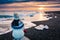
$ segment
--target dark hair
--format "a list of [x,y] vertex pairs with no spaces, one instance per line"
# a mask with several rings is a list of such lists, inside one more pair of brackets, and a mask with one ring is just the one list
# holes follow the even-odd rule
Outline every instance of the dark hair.
[[12,26],[19,26],[19,20],[14,20],[13,19],[11,27]]

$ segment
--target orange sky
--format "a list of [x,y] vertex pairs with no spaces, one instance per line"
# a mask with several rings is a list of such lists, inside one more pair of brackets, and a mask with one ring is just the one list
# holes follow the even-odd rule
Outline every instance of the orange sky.
[[[60,4],[53,4],[58,2],[25,2],[23,3],[18,3],[6,4],[0,5],[1,6],[2,6],[0,9],[1,10],[7,10],[11,11],[18,10],[30,10],[37,11],[41,11],[42,9],[39,8],[45,8],[43,9],[44,11],[48,11],[52,10],[50,11],[55,10],[60,10],[60,8],[46,8],[46,6],[60,6]],[[17,8],[12,8],[14,6]],[[11,6],[12,6],[12,7],[11,8]],[[7,8],[8,7],[10,8]],[[18,7],[19,7],[19,8],[18,9]]]

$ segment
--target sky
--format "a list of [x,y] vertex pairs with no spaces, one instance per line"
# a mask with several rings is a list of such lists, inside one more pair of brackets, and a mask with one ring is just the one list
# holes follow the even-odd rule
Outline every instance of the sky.
[[[0,0],[0,12],[11,11],[20,10],[24,10],[22,9],[27,10],[25,9],[30,10],[37,10],[37,8],[41,7],[39,6],[40,7],[36,6],[34,7],[33,5],[38,4],[42,4],[39,2],[40,3],[35,2],[37,3],[32,2],[28,3],[29,2],[25,3],[27,2],[21,3],[20,2],[22,1],[28,1],[26,0]],[[59,7],[60,3],[59,5],[55,4],[56,5],[58,5],[54,7],[55,11],[57,7],[60,11],[60,5]],[[45,0],[34,0],[37,1],[47,1]],[[45,3],[41,3],[43,4],[47,4],[47,2],[43,2]],[[33,6],[32,8],[28,6],[31,5]],[[35,1],[33,0],[27,0],[30,1]],[[14,2],[18,2],[20,3],[16,3]],[[49,2],[48,1],[48,3],[49,3]],[[8,4],[9,3],[11,4]],[[23,5],[24,5],[24,6],[23,7]],[[49,9],[50,9],[50,8],[49,7]]]
[[30,1],[47,1],[45,0],[0,0],[0,4],[11,3],[16,2],[20,2],[25,1],[23,2]]

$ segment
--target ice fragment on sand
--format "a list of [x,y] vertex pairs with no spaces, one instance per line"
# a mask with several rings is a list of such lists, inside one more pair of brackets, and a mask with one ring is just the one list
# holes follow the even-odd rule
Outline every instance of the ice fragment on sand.
[[44,27],[45,29],[49,29],[49,28],[46,24]]
[[34,28],[38,30],[43,30],[44,29],[44,25],[40,24],[42,25],[40,25],[36,27]]

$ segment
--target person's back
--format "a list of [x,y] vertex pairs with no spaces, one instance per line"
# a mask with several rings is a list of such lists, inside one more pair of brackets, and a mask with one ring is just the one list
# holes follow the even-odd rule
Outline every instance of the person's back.
[[19,19],[18,15],[14,14],[14,19],[11,24],[12,28],[12,35],[14,39],[14,40],[18,40],[16,39],[21,40],[24,36],[24,28],[23,28],[24,26],[23,22],[19,20]]

